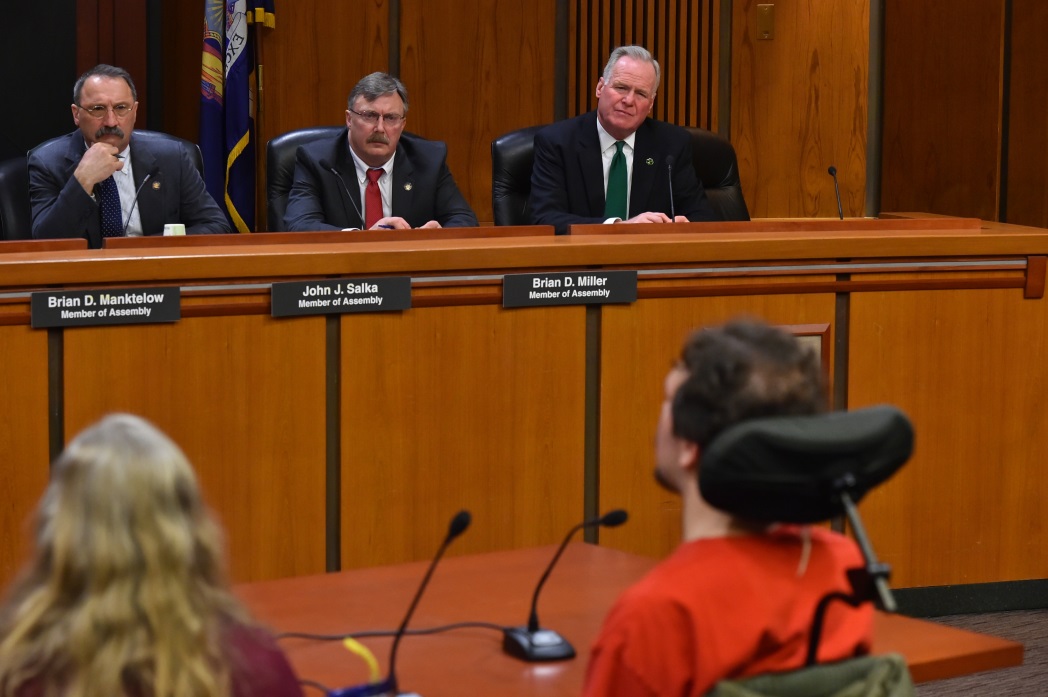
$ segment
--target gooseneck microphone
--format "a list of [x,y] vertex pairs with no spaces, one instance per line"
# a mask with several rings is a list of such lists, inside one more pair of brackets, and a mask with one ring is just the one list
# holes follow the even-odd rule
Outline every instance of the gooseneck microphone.
[[374,683],[349,687],[330,691],[327,697],[375,697],[379,695],[399,695],[395,664],[398,647],[421,597],[429,582],[434,570],[450,543],[464,532],[471,524],[471,513],[466,510],[461,510],[450,521],[448,532],[433,559],[394,637],[388,665],[388,676],[385,680]]
[[[154,167],[143,179],[136,191],[133,201],[128,214],[128,219],[123,228],[122,236],[126,236],[130,223],[132,214],[137,204],[138,199],[147,182],[159,175],[159,167]],[[143,229],[143,235],[146,233]]]
[[665,159],[667,168],[669,189],[670,209],[670,213],[671,223],[675,218],[675,211],[673,189],[673,182],[672,169],[674,161],[674,155],[667,155]]
[[365,225],[365,219],[356,201],[353,197],[340,172],[332,166],[328,160],[324,159],[319,162],[320,167],[332,173],[339,181],[360,221],[361,228],[364,229]]
[[831,164],[828,169],[828,173],[833,177],[835,188],[837,206],[840,220],[844,220],[842,205],[837,176],[837,168]]
[[620,509],[615,509],[600,517],[587,520],[571,528],[541,578],[534,592],[527,626],[510,627],[503,630],[503,650],[510,655],[525,661],[536,662],[570,659],[576,655],[575,650],[570,643],[553,630],[541,629],[537,612],[537,602],[542,588],[571,538],[581,529],[595,526],[616,527],[626,522],[628,518],[627,511]]

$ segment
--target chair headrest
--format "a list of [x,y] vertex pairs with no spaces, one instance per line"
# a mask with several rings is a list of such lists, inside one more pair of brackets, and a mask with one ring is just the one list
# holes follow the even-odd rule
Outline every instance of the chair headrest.
[[812,416],[757,419],[741,423],[723,432],[713,441],[702,455],[699,471],[699,485],[702,496],[710,505],[743,518],[771,522],[810,523],[829,519],[844,513],[839,493],[845,490],[856,503],[871,489],[893,475],[911,457],[914,440],[913,427],[904,413],[893,406],[877,406],[849,412],[835,412]]

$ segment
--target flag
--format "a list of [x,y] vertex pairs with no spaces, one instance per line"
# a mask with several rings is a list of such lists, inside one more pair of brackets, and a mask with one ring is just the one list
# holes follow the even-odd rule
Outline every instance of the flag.
[[240,232],[252,232],[255,223],[256,141],[254,130],[255,60],[254,43],[258,36],[251,31],[252,25],[271,27],[275,25],[274,0],[205,0],[201,84],[200,144],[204,162],[204,176],[207,189],[225,213],[233,230]]

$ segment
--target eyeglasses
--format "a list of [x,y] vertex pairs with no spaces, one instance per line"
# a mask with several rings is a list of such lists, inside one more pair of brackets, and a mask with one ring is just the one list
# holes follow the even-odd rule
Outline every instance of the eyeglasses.
[[402,125],[406,119],[406,116],[398,114],[382,114],[372,111],[358,112],[350,108],[349,111],[359,117],[361,120],[370,125],[376,125],[381,118],[385,124],[391,127],[396,127]]
[[97,105],[89,107],[85,107],[77,105],[80,109],[92,117],[99,120],[104,119],[109,111],[112,111],[115,116],[119,119],[123,119],[131,113],[133,106],[126,104],[118,104],[110,108],[103,105]]

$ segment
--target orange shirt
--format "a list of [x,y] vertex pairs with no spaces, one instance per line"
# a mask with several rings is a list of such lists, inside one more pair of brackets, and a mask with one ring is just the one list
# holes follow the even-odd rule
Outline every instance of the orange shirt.
[[[704,539],[685,543],[621,596],[611,610],[592,649],[584,690],[586,697],[636,697],[700,697],[721,680],[803,667],[816,604],[827,592],[852,592],[845,571],[865,564],[855,541],[822,528],[810,528],[811,546],[806,554],[800,527],[782,525],[765,534]],[[827,612],[818,654],[819,662],[839,660],[867,653],[871,645],[873,608],[868,602],[857,609],[836,600]]]

